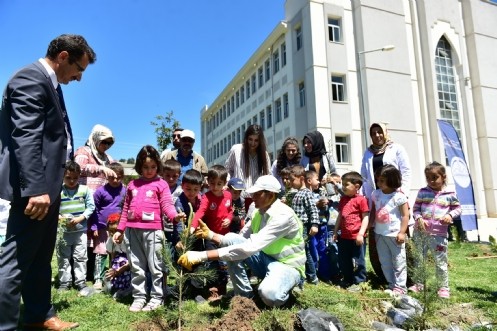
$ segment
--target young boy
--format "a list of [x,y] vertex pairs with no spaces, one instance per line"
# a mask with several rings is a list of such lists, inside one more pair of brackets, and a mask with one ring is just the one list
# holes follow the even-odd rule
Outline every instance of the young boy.
[[305,248],[307,260],[305,266],[305,270],[307,281],[312,284],[317,284],[318,280],[316,272],[317,254],[312,257],[311,250],[315,247],[310,242],[312,237],[313,237],[319,232],[319,213],[314,200],[314,196],[310,189],[306,187],[305,170],[303,166],[299,165],[295,165],[291,167],[291,172],[290,179],[292,187],[298,191],[293,198],[292,207],[296,214],[302,222],[304,227],[304,232]]
[[[172,198],[174,204],[182,192],[182,186],[178,185],[178,179],[181,174],[181,164],[177,160],[171,159],[167,159],[163,164],[163,169],[160,175],[168,184]],[[174,246],[176,244],[179,234],[176,229],[174,225],[174,221],[169,219],[165,216],[163,216],[164,234],[165,232],[166,240]]]
[[368,225],[369,220],[368,216],[369,210],[367,199],[359,193],[363,182],[360,174],[356,172],[350,172],[343,175],[342,179],[344,195],[340,200],[339,205],[339,214],[336,222],[334,234],[334,241],[338,238],[339,264],[344,280],[343,286],[348,288],[351,291],[359,291],[361,286],[357,285],[366,281],[366,268],[364,256],[364,238]]
[[65,170],[61,194],[61,203],[59,213],[59,220],[65,224],[63,239],[59,241],[57,250],[58,264],[59,269],[58,273],[60,285],[59,291],[63,291],[68,290],[72,282],[70,259],[73,258],[74,284],[78,291],[80,296],[88,296],[94,293],[93,289],[89,288],[86,284],[87,239],[87,220],[92,214],[95,208],[92,192],[87,186],[78,184],[81,170],[79,164],[73,161],[68,161],[65,166]]
[[107,268],[107,249],[106,247],[108,238],[107,225],[110,215],[118,213],[120,216],[124,200],[126,190],[122,182],[124,175],[124,168],[119,162],[112,162],[107,167],[115,172],[116,177],[107,177],[107,183],[96,190],[93,196],[95,203],[95,212],[91,219],[91,226],[90,228],[93,233],[94,241],[94,251],[96,254],[94,272],[94,288],[98,290],[102,289],[103,282]]
[[292,187],[290,178],[291,174],[291,167],[286,167],[281,170],[280,175],[281,178],[285,186],[285,190],[279,193],[281,194],[280,198],[282,202],[291,207],[293,198],[298,191]]
[[242,191],[245,189],[245,185],[241,179],[234,177],[229,180],[228,185],[228,191],[232,194],[233,217],[230,227],[231,232],[238,233],[244,227],[246,214],[245,209],[245,200],[241,196]]
[[[196,229],[199,224],[199,220],[202,220],[213,232],[224,235],[230,231],[230,225],[233,217],[232,198],[231,193],[222,189],[226,186],[228,171],[223,165],[213,165],[208,172],[208,179],[209,191],[204,194],[199,208],[192,221],[191,228]],[[215,299],[219,295],[226,294],[226,287],[228,279],[227,264],[223,261],[210,261],[211,267],[217,268],[218,272],[218,278],[211,290],[211,299]],[[205,240],[205,250],[217,249],[216,245],[209,240]]]

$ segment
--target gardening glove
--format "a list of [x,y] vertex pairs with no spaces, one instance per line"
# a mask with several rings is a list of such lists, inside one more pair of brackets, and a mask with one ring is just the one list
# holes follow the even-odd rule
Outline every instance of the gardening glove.
[[205,223],[201,220],[199,220],[199,227],[196,229],[195,234],[197,238],[202,239],[206,239],[211,240],[214,236],[214,232],[211,231]]
[[202,262],[204,262],[208,260],[206,251],[189,251],[184,254],[180,256],[177,262],[177,263],[185,268],[190,271],[192,271],[194,265],[196,265]]

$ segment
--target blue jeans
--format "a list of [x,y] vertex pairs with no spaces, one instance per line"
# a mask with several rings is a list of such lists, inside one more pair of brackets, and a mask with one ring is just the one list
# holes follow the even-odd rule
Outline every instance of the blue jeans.
[[[263,302],[268,306],[273,307],[278,307],[284,304],[288,300],[291,290],[301,282],[301,276],[298,270],[283,263],[277,261],[271,257],[260,251],[245,259],[240,261],[227,261],[229,274],[233,284],[235,294],[250,298],[253,297],[252,287],[247,276],[245,265],[252,270],[253,274],[263,281],[258,286],[258,293]],[[229,233],[223,237],[221,244],[222,247],[243,243],[248,240],[236,233]]]
[[366,265],[364,255],[364,250],[363,246],[357,246],[354,239],[344,239],[340,238],[338,241],[338,247],[339,255],[338,255],[340,271],[342,272],[345,281],[347,285],[358,284],[366,281]]

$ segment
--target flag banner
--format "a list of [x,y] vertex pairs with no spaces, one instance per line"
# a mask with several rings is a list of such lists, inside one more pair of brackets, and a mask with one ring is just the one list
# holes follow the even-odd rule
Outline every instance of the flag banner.
[[443,140],[445,151],[450,165],[453,178],[455,183],[456,193],[459,199],[462,209],[461,220],[462,226],[464,231],[474,230],[478,229],[477,224],[476,209],[472,181],[459,138],[455,129],[450,123],[442,120],[437,120],[438,124]]

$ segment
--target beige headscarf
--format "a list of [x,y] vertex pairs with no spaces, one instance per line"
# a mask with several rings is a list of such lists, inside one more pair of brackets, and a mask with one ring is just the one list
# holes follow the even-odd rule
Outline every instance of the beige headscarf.
[[110,138],[113,141],[115,141],[114,137],[110,129],[102,125],[98,124],[94,126],[86,144],[91,150],[92,154],[97,162],[102,165],[106,165],[109,161],[108,157],[105,153],[103,154],[100,153],[97,148],[102,141]]
[[380,127],[383,133],[385,141],[383,145],[377,145],[371,144],[369,148],[370,151],[374,154],[383,154],[387,148],[389,146],[394,143],[393,142],[388,135],[388,131],[386,125],[383,123],[372,123],[369,130],[370,136],[371,138],[372,134],[372,129],[375,127]]

